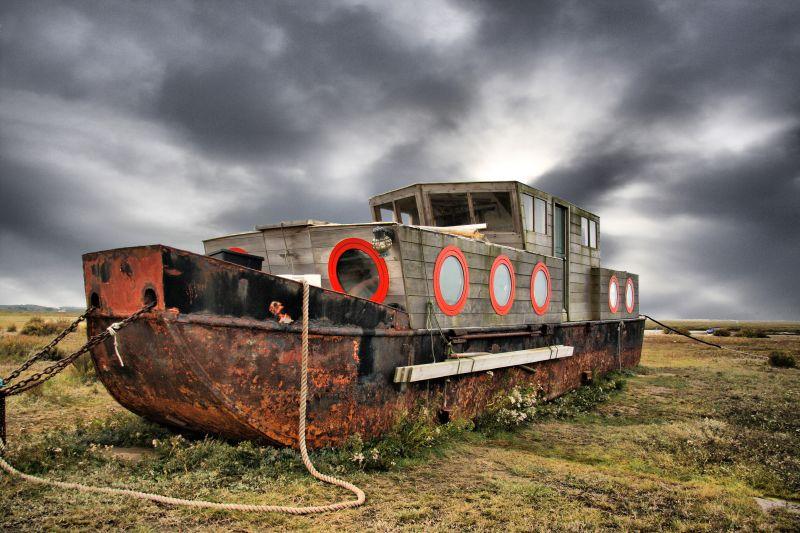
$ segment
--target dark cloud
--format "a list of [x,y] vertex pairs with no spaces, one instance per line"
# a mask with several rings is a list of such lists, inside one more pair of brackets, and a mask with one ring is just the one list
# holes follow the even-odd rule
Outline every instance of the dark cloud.
[[528,160],[547,170],[529,182],[601,214],[605,262],[642,273],[643,307],[671,316],[800,318],[800,290],[793,280],[800,251],[800,10],[795,3],[647,1],[431,2],[423,10],[409,4],[360,2],[208,3],[82,1],[71,3],[3,2],[0,15],[0,301],[73,304],[81,301],[80,254],[88,250],[158,241],[198,250],[201,238],[285,219],[313,218],[352,222],[369,218],[366,197],[414,181],[475,178],[526,179],[534,170],[503,176]]

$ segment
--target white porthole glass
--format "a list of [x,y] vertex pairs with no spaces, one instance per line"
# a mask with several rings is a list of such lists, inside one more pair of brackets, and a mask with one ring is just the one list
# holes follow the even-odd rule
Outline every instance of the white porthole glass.
[[616,309],[618,302],[618,284],[613,281],[609,285],[609,307],[612,309]]
[[508,267],[506,264],[501,263],[497,267],[494,274],[492,290],[496,303],[502,307],[507,305],[511,297],[512,281],[512,277]]
[[534,288],[533,295],[536,306],[542,308],[546,304],[548,295],[548,282],[546,274],[543,270],[538,270],[534,278]]
[[443,299],[449,305],[454,305],[458,303],[464,291],[465,284],[464,273],[462,266],[458,259],[453,256],[448,256],[443,261],[439,276],[439,288]]
[[632,282],[628,281],[626,284],[625,298],[625,302],[626,308],[628,312],[632,312],[634,307],[634,288]]

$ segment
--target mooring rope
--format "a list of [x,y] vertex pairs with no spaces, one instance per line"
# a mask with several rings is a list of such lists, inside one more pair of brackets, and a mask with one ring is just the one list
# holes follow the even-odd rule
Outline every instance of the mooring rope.
[[199,508],[255,512],[272,512],[301,515],[337,511],[362,505],[366,498],[364,491],[355,485],[330,475],[323,474],[317,471],[309,457],[306,446],[306,408],[308,392],[308,358],[309,287],[308,282],[304,280],[302,305],[303,323],[301,342],[302,347],[300,387],[300,400],[298,434],[299,445],[303,464],[311,475],[321,481],[347,489],[356,495],[356,499],[343,501],[325,505],[296,507],[290,506],[224,503],[178,498],[133,490],[108,487],[102,487],[52,480],[24,473],[11,466],[2,456],[6,447],[0,439],[0,467],[10,474],[34,483],[86,492],[130,496],[134,498],[172,505]]
[[676,329],[669,326],[643,313],[641,316],[652,321],[657,324],[675,333],[679,334],[692,340],[712,347],[754,357],[764,359],[766,356],[742,350],[738,350],[733,348],[699,339]]

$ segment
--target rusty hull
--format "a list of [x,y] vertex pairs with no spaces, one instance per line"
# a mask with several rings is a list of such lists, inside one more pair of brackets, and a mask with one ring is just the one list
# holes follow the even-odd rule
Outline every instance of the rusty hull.
[[[142,306],[148,290],[155,292],[156,308],[118,335],[124,367],[117,360],[111,339],[91,351],[100,379],[117,401],[130,410],[152,420],[191,431],[297,447],[297,432],[300,356],[300,312],[301,284],[192,253],[158,245],[101,252],[84,256],[87,301],[95,300],[99,308],[89,319],[88,332],[93,335]],[[502,351],[559,344],[574,346],[575,356],[536,364],[535,374],[516,367],[401,387],[393,383],[394,367],[429,362],[442,359],[444,345],[438,335],[432,340],[428,330],[410,330],[405,312],[312,286],[310,297],[310,344],[307,440],[310,447],[337,445],[356,433],[365,438],[377,436],[391,427],[399,414],[422,402],[453,417],[475,417],[497,393],[517,384],[537,384],[550,399],[579,386],[587,373],[598,374],[639,364],[644,324],[642,319],[548,325],[535,335],[480,338],[479,333],[513,332],[513,328],[474,328],[467,332],[446,332],[462,338],[459,351]],[[281,301],[284,313],[296,321],[282,324],[268,312],[271,302]]]

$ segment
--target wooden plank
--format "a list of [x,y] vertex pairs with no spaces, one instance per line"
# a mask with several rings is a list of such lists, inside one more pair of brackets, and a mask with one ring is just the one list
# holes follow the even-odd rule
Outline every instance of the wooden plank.
[[554,359],[570,357],[575,353],[573,347],[558,345],[547,347],[492,354],[483,352],[463,354],[457,358],[447,360],[442,362],[396,367],[394,377],[395,383],[422,381],[456,375],[465,374],[515,366]]

